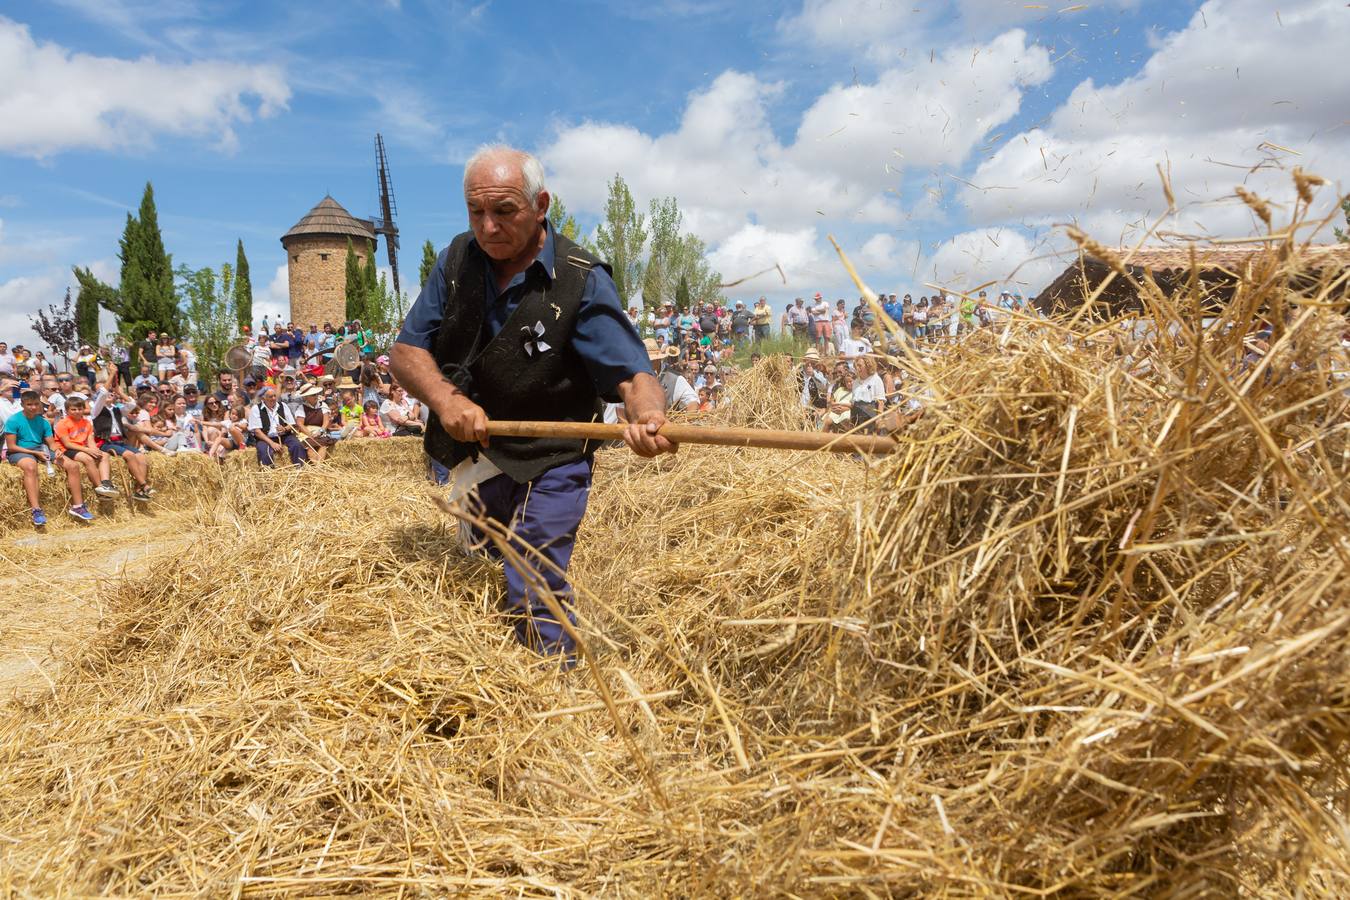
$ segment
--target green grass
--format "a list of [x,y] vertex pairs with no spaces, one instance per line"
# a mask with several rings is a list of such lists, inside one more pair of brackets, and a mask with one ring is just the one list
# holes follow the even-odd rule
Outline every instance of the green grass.
[[810,345],[804,340],[799,340],[789,336],[773,335],[757,343],[752,343],[737,349],[732,358],[732,363],[738,367],[745,368],[749,366],[751,353],[756,352],[766,356],[778,354],[800,357]]

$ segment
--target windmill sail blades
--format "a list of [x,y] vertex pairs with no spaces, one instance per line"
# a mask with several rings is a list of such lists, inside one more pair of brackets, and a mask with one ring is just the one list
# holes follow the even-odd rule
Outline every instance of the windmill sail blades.
[[395,295],[401,296],[397,257],[399,242],[398,228],[394,218],[397,212],[384,142],[381,134],[377,133],[376,138],[377,164],[381,211],[376,228],[377,233],[384,235]]

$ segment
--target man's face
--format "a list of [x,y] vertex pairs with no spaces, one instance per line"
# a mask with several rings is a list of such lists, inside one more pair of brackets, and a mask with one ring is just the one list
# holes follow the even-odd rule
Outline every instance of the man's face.
[[798,298],[794,301],[797,307],[801,307],[805,304],[802,298]]
[[25,416],[31,419],[38,417],[41,413],[42,409],[42,402],[40,398],[23,399],[20,405]]
[[56,379],[56,388],[64,395],[69,394],[73,388],[73,377],[68,375],[59,375]]
[[232,374],[226,373],[220,373],[218,377],[220,388],[225,391],[232,391],[234,386],[233,378]]
[[471,228],[481,248],[494,260],[508,261],[521,256],[534,247],[539,237],[539,229],[546,216],[549,200],[548,192],[541,192],[533,202],[526,196],[523,177],[518,165],[499,159],[489,159],[473,167],[465,184],[465,199]]
[[140,374],[144,376],[145,375],[149,375],[150,371],[150,368],[148,364],[142,364]]
[[0,342],[0,355],[6,354],[8,351],[8,346],[5,342]]

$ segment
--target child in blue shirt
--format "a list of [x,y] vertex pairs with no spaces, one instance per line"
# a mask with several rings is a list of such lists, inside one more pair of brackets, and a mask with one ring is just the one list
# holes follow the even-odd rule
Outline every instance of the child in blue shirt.
[[58,463],[65,472],[68,486],[74,504],[69,511],[72,516],[83,521],[90,521],[94,517],[83,504],[79,465],[58,451],[51,423],[42,415],[42,401],[37,391],[27,390],[20,395],[21,411],[12,415],[4,424],[4,431],[7,462],[20,468],[34,526],[46,525],[47,520],[39,500],[39,465],[45,466],[49,474],[53,474]]

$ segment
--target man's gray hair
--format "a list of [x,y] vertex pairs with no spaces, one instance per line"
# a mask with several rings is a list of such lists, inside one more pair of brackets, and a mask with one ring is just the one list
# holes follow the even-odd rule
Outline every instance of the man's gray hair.
[[467,189],[470,172],[478,165],[500,157],[507,157],[517,166],[522,175],[525,193],[531,203],[537,200],[539,194],[545,190],[545,179],[543,166],[539,160],[531,154],[508,145],[499,143],[480,146],[466,161],[464,173],[464,184]]

